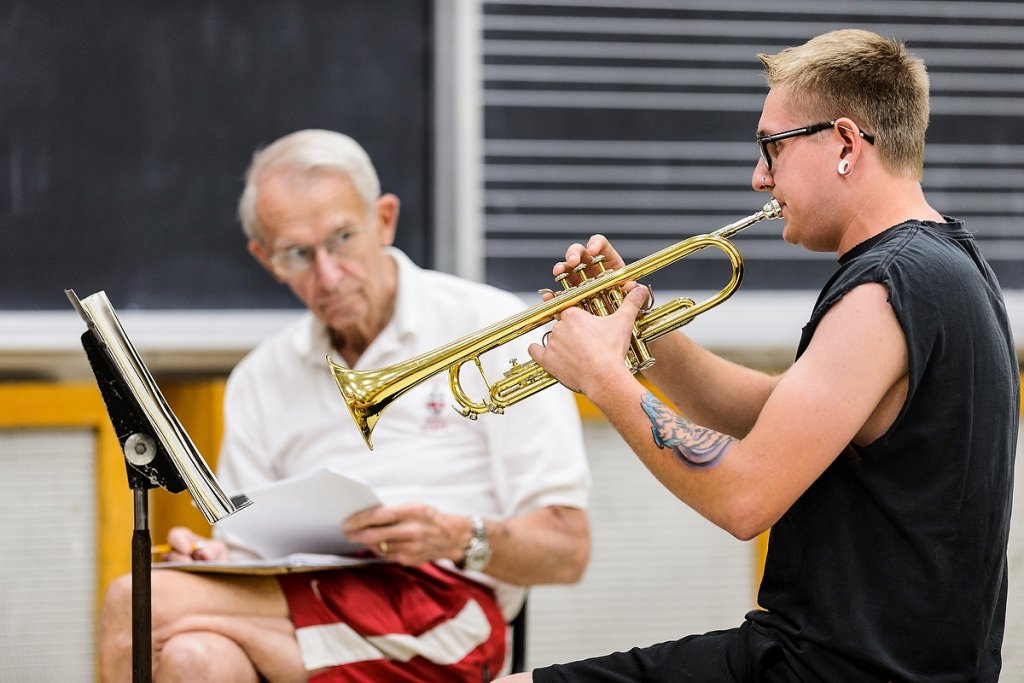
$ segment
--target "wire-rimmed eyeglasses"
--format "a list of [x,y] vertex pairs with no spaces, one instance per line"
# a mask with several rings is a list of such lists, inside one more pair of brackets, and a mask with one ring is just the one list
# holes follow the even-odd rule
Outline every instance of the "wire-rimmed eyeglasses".
[[[755,139],[758,144],[762,160],[763,160],[767,169],[771,171],[772,165],[772,158],[768,149],[769,144],[785,139],[813,134],[832,127],[836,124],[836,120],[832,120],[815,124],[778,133],[762,136],[758,135]],[[862,131],[858,131],[859,135],[870,144],[874,144],[875,137]]]
[[343,228],[330,235],[320,245],[290,245],[276,251],[270,256],[269,261],[278,275],[283,277],[299,275],[311,269],[315,262],[318,250],[322,248],[333,259],[341,259],[350,255],[352,251],[351,239],[365,230],[363,229]]

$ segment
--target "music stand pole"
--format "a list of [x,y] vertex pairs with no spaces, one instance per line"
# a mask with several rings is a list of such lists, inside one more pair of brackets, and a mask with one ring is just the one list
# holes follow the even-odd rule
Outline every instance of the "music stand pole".
[[152,600],[151,596],[152,544],[149,526],[148,491],[156,486],[148,479],[138,474],[138,468],[145,468],[152,465],[159,452],[154,438],[143,432],[134,432],[124,440],[123,450],[129,475],[128,480],[134,499],[134,528],[132,538],[132,661],[133,683],[150,683],[152,676]]
[[148,523],[148,488],[133,488],[135,523],[132,540],[132,665],[133,683],[150,683],[152,677],[151,566],[151,538]]

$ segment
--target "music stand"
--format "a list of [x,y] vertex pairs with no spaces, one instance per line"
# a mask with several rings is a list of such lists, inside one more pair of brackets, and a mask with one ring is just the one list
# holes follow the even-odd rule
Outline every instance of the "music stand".
[[129,487],[133,490],[134,524],[132,539],[132,668],[134,683],[150,683],[152,676],[151,571],[151,538],[149,528],[148,491],[159,486],[175,494],[187,489],[207,521],[213,524],[252,503],[244,494],[228,498],[170,407],[122,328],[104,292],[98,292],[81,301],[69,288],[65,293],[88,327],[81,340],[125,459]]

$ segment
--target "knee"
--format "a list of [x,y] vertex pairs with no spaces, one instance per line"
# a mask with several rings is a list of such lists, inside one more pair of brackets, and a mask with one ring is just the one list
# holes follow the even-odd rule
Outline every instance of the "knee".
[[224,636],[213,632],[191,631],[176,634],[162,643],[154,654],[154,679],[161,681],[187,681],[191,683],[233,681],[240,681],[256,683],[259,679],[255,669],[244,652],[235,642]]
[[130,607],[132,594],[132,576],[129,574],[124,574],[114,579],[109,585],[104,596],[103,610],[113,610]]
[[210,642],[210,634],[199,632],[186,632],[175,635],[162,644],[154,660],[155,671],[163,677],[181,672],[193,672],[202,671],[210,666],[213,659],[213,648]]
[[99,617],[98,640],[98,654],[102,680],[106,683],[118,681],[129,681],[131,677],[132,630],[131,625],[131,575],[125,575],[114,580],[109,586],[105,594]]
[[[113,649],[130,647],[132,632],[132,616],[134,607],[134,599],[131,574],[125,574],[114,579],[109,585],[105,593],[99,616],[99,635],[101,648]],[[166,576],[171,572],[154,572],[151,577],[150,605],[152,629],[155,632],[168,626],[181,616],[180,604],[183,600],[172,577]]]
[[130,631],[132,603],[132,584],[131,575],[122,575],[112,581],[105,592],[100,614],[100,640],[111,637],[120,632],[126,632]]
[[[100,613],[101,629],[114,632],[130,630],[134,599],[131,574],[125,574],[114,579],[106,590]],[[173,583],[166,581],[164,575],[168,572],[154,572],[151,577],[150,603],[154,628],[159,627],[171,619],[171,614],[180,597],[175,595]]]

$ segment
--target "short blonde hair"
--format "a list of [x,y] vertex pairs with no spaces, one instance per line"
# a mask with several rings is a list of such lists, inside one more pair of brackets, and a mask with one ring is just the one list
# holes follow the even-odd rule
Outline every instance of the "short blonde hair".
[[814,121],[848,117],[874,137],[883,165],[893,173],[921,178],[923,172],[925,137],[929,119],[929,80],[924,62],[907,51],[902,41],[858,29],[845,29],[822,34],[799,46],[785,49],[774,55],[759,54],[769,87],[784,86]]
[[238,215],[245,233],[250,239],[259,240],[263,231],[256,211],[257,187],[261,177],[273,170],[286,169],[301,173],[306,173],[318,170],[332,170],[344,173],[365,202],[368,211],[380,195],[380,182],[373,164],[365,150],[351,137],[336,132],[317,129],[307,129],[288,134],[255,153],[245,176],[245,187],[239,201]]

